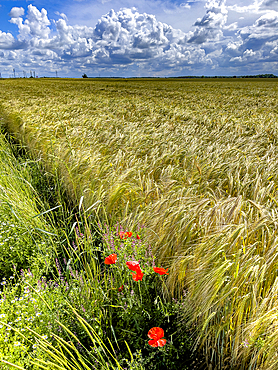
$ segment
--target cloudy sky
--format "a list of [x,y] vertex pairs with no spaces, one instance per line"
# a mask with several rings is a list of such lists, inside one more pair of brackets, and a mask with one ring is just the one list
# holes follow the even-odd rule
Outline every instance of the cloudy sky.
[[0,0],[0,72],[3,77],[10,77],[15,70],[16,76],[30,75],[30,70],[41,76],[76,77],[81,77],[84,72],[89,76],[169,76],[192,75],[235,75],[269,73],[278,74],[278,0],[126,0]]

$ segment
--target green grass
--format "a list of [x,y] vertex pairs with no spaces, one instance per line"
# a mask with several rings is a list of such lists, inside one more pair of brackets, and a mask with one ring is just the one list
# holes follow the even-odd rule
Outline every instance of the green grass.
[[[1,147],[0,166],[2,170],[0,178],[2,194],[0,200],[0,231],[2,263],[1,267],[0,304],[0,355],[1,369],[6,370],[13,368],[29,370],[45,369],[52,370],[106,369],[161,370],[171,367],[178,369],[180,364],[179,358],[188,358],[190,341],[180,329],[177,318],[181,315],[183,301],[165,301],[160,290],[161,281],[151,268],[154,261],[150,246],[144,244],[144,231],[139,227],[133,237],[123,241],[119,236],[119,225],[114,229],[102,227],[100,221],[97,229],[96,221],[93,217],[93,208],[85,214],[81,199],[79,206],[71,212],[65,207],[71,205],[61,195],[62,190],[42,168],[40,161],[29,161],[23,148],[16,146],[13,141],[8,142],[2,133],[0,139]],[[160,325],[164,328],[168,344],[162,349],[150,348],[147,334],[151,327]],[[143,283],[133,281],[125,262],[132,259],[139,260],[144,273]],[[104,266],[104,257],[116,252],[119,260],[115,266]],[[49,188],[53,194],[49,197]],[[183,363],[182,370],[187,366]]]
[[35,157],[42,157],[48,171],[56,176],[75,204],[84,196],[85,209],[100,201],[105,211],[101,214],[112,225],[118,221],[128,228],[134,229],[138,223],[145,223],[148,241],[155,247],[158,260],[171,271],[167,284],[172,293],[177,295],[187,289],[187,309],[183,314],[197,329],[199,337],[196,346],[202,350],[208,362],[216,369],[276,369],[277,327],[276,321],[277,303],[277,193],[278,179],[277,120],[278,110],[276,81],[224,80],[126,80],[2,80],[0,105],[8,120],[7,128],[25,144]]

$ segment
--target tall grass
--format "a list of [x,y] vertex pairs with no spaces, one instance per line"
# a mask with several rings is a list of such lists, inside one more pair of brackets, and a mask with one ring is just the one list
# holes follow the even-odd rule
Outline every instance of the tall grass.
[[36,155],[42,155],[49,171],[58,172],[61,181],[73,200],[77,201],[83,195],[86,208],[100,200],[109,216],[108,221],[112,223],[119,220],[131,228],[139,222],[147,224],[149,240],[156,248],[159,261],[170,266],[168,285],[174,295],[187,288],[189,319],[197,326],[199,334],[198,346],[203,349],[208,365],[221,369],[276,369],[278,362],[276,354],[277,336],[275,313],[277,302],[276,296],[277,242],[277,136],[277,85],[275,81],[109,81],[1,81],[1,106],[9,120],[7,127]]
[[[182,340],[178,340],[177,330],[178,324],[173,318],[180,312],[181,302],[163,302],[152,266],[154,261],[150,246],[144,245],[142,228],[138,228],[132,238],[123,241],[118,234],[121,229],[118,224],[115,230],[99,225],[98,236],[92,212],[97,213],[98,203],[85,211],[81,199],[74,215],[68,218],[69,209],[64,209],[63,202],[57,207],[60,198],[59,187],[46,177],[39,162],[28,160],[20,147],[21,156],[14,157],[14,142],[11,149],[5,137],[0,135],[2,172],[0,178],[2,193],[0,207],[1,212],[0,231],[2,253],[0,285],[0,367],[4,370],[14,368],[27,370],[48,369],[70,370],[85,369],[124,369],[141,370],[146,369],[161,370],[167,367],[180,369],[178,357],[186,358],[188,349],[184,334]],[[163,326],[167,340],[166,350],[151,348],[148,344],[147,333],[153,325]],[[132,259],[139,260],[144,273],[144,280],[141,286],[133,280],[125,262]],[[103,264],[104,257],[115,252],[118,256],[118,265],[110,267]],[[53,195],[49,200],[49,185]],[[45,209],[51,203],[54,207]],[[60,210],[58,217],[53,214]],[[184,362],[182,370],[187,369]]]
[[12,275],[14,269],[29,268],[40,270],[42,273],[47,271],[50,260],[54,252],[51,247],[55,241],[55,236],[53,233],[53,227],[50,221],[47,217],[42,217],[42,213],[43,209],[36,190],[32,184],[32,177],[29,169],[35,163],[29,160],[18,162],[13,153],[4,135],[0,132],[0,278],[7,276]]

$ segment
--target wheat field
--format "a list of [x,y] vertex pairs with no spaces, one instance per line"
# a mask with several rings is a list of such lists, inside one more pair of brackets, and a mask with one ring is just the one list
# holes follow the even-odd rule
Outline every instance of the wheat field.
[[196,347],[206,356],[208,369],[278,369],[278,325],[278,252],[277,247],[278,207],[278,82],[273,80],[221,79],[189,80],[151,79],[109,80],[99,79],[68,80],[58,79],[0,80],[0,110],[7,120],[7,129],[23,142],[35,157],[42,157],[48,171],[59,174],[60,180],[73,202],[77,203],[83,195],[86,208],[99,202],[103,208],[103,216],[112,224],[119,222],[130,230],[139,224],[144,224],[148,231],[148,241],[155,247],[158,263],[170,269],[167,284],[174,296],[186,291],[187,307],[184,313],[185,320],[197,331]]

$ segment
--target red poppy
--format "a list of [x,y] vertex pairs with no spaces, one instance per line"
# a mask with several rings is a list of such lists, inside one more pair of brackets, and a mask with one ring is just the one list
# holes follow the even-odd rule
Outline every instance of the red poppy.
[[139,265],[139,262],[135,261],[127,261],[126,264],[128,268],[132,271],[138,272],[139,270],[141,273],[141,269]]
[[162,338],[164,335],[164,331],[162,328],[156,327],[154,327],[150,329],[148,333],[148,337],[152,340],[148,341],[148,342],[150,346],[155,347],[163,347],[166,343],[166,339],[162,339]]
[[132,273],[132,277],[134,281],[139,281],[139,280],[141,281],[144,275],[144,273],[140,270],[139,272],[139,269],[136,273]]
[[122,240],[125,235],[125,232],[119,232],[119,235]]
[[122,285],[122,286],[118,288],[118,292],[122,292],[124,288],[124,285]]
[[107,257],[105,259],[104,263],[108,265],[113,264],[115,264],[117,260],[117,256],[116,254],[112,254]]
[[132,232],[125,232],[121,231],[120,233],[119,231],[119,235],[122,240],[123,238],[126,239],[126,237],[131,237],[132,236]]
[[165,275],[163,274],[169,275],[168,271],[167,273],[168,269],[167,267],[166,271],[164,268],[153,267],[154,272],[155,272],[161,275]]
[[140,239],[140,236],[137,234],[136,238],[139,239]]

